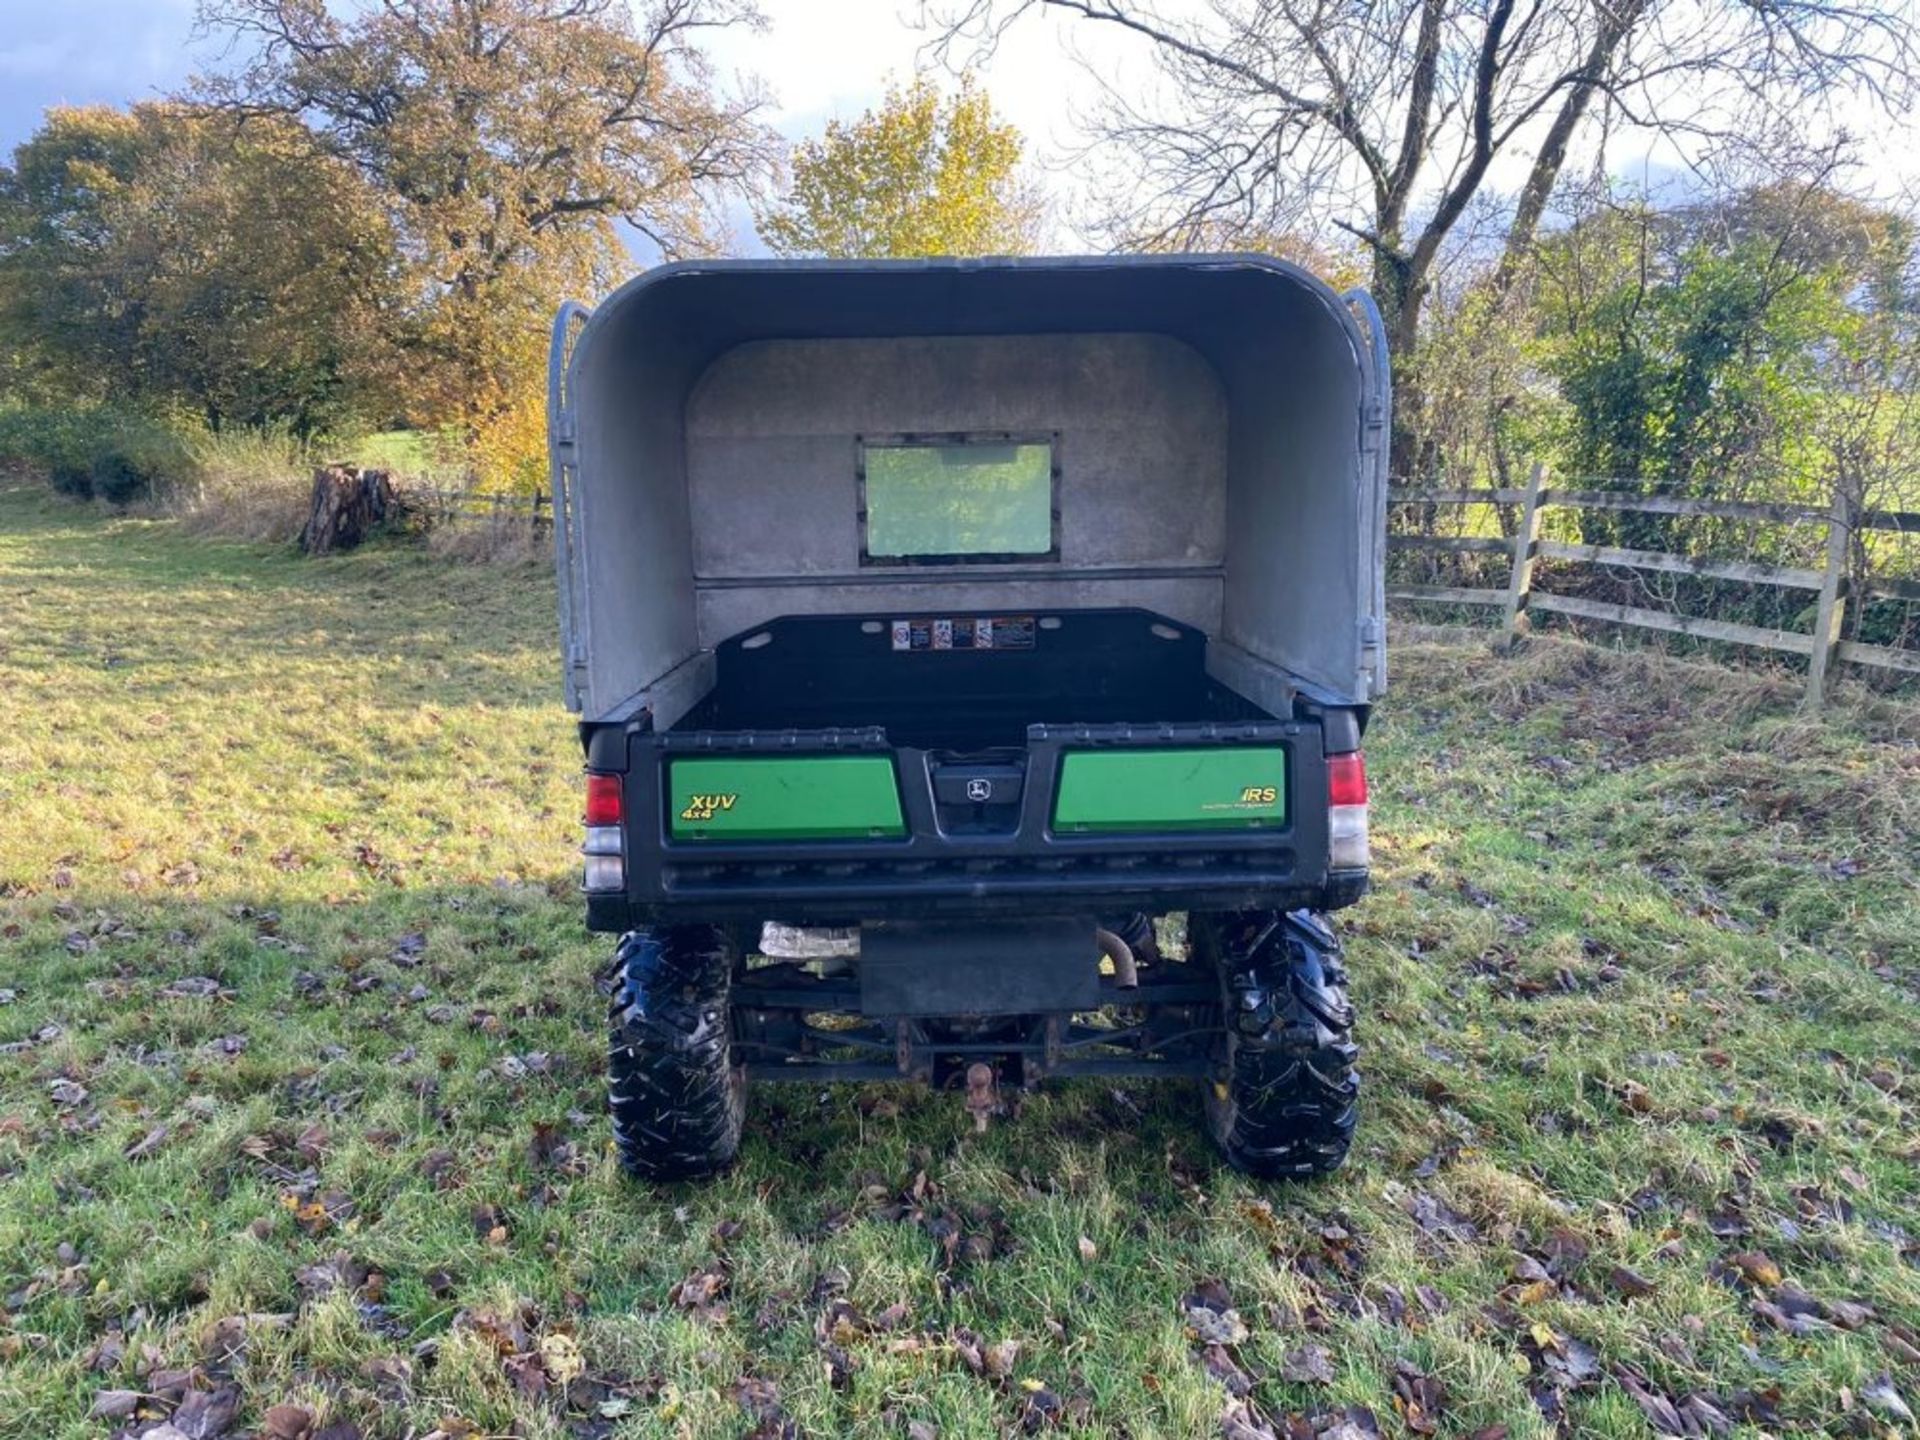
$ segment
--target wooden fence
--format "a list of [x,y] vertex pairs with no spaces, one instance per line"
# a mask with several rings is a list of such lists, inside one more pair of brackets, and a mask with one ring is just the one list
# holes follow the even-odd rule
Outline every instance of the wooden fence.
[[[1389,548],[1499,554],[1508,558],[1508,578],[1504,588],[1390,585],[1388,599],[1491,607],[1501,612],[1502,634],[1509,644],[1528,633],[1532,612],[1548,612],[1808,657],[1808,701],[1821,704],[1830,670],[1835,661],[1920,674],[1920,650],[1842,640],[1847,603],[1853,598],[1920,599],[1920,583],[1892,580],[1868,581],[1861,596],[1850,595],[1846,572],[1849,547],[1856,531],[1920,533],[1920,513],[1856,510],[1837,494],[1832,508],[1548,488],[1546,467],[1536,464],[1524,489],[1430,490],[1396,487],[1388,495],[1392,505],[1519,507],[1519,522],[1511,538],[1389,535]],[[1534,590],[1534,567],[1541,557],[1810,591],[1818,595],[1813,632],[1805,633],[1630,606]],[[1825,565],[1816,569],[1540,539],[1543,511],[1556,508],[1714,517],[1779,525],[1817,524],[1826,526]]]
[[486,524],[501,526],[529,523],[537,533],[551,525],[551,500],[543,490],[527,495],[509,495],[477,492],[463,489],[441,489],[411,487],[406,490],[407,501],[423,509],[433,525]]

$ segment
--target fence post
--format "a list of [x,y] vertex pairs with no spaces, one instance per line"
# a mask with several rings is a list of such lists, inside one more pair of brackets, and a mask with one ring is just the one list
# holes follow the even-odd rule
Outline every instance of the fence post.
[[1530,621],[1526,612],[1529,599],[1539,531],[1541,502],[1547,471],[1545,463],[1537,460],[1531,469],[1520,522],[1513,539],[1512,562],[1505,606],[1504,644],[1510,649],[1530,630]]
[[1829,524],[1826,567],[1818,599],[1805,703],[1809,708],[1818,709],[1823,705],[1828,671],[1844,626],[1845,604],[1841,589],[1846,570],[1852,527],[1852,518],[1844,488],[1836,481]]

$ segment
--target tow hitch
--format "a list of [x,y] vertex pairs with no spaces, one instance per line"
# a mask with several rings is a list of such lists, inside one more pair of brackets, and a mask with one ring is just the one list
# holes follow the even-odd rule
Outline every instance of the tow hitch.
[[966,1109],[972,1114],[976,1132],[983,1133],[988,1129],[990,1118],[1001,1109],[993,1068],[986,1063],[977,1061],[969,1065],[966,1075]]

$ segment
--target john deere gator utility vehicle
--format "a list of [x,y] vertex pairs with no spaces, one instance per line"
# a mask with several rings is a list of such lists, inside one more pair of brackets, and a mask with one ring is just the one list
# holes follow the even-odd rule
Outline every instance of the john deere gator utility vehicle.
[[1383,681],[1386,358],[1373,305],[1268,257],[1145,256],[1081,259],[679,263],[644,273],[592,311],[567,306],[556,321],[550,417],[565,686],[586,750],[585,893],[589,926],[620,937],[611,970],[610,1109],[625,1166],[644,1178],[693,1177],[728,1165],[740,1143],[749,1082],[923,1080],[961,1092],[983,1124],[1002,1088],[1055,1077],[1182,1076],[1198,1081],[1208,1128],[1232,1165],[1265,1176],[1313,1175],[1339,1165],[1353,1136],[1357,1082],[1346,974],[1324,914],[1361,898],[1369,866],[1362,733]]

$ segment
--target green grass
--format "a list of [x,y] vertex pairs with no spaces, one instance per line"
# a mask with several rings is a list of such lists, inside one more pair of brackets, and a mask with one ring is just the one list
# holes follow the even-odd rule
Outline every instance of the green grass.
[[387,469],[402,477],[424,477],[451,487],[456,486],[465,478],[468,465],[457,436],[451,433],[414,430],[376,432],[350,446],[350,462],[362,466]]
[[[319,562],[88,510],[0,480],[0,1100],[0,1434],[101,1437],[95,1392],[127,1390],[155,1417],[181,1386],[237,1390],[240,1434],[286,1403],[365,1435],[634,1436],[903,1435],[916,1420],[954,1437],[1043,1429],[1135,1437],[1221,1434],[1230,1378],[1251,1388],[1242,1437],[1365,1406],[1385,1435],[1437,1433],[1628,1437],[1655,1434],[1642,1406],[1706,1397],[1744,1430],[1895,1433],[1881,1382],[1920,1406],[1920,1157],[1918,711],[1859,705],[1818,726],[1794,714],[1795,683],[1550,644],[1508,661],[1467,647],[1404,647],[1372,740],[1379,890],[1346,919],[1368,1060],[1361,1143],[1339,1177],[1303,1188],[1260,1186],[1215,1168],[1181,1086],[1061,1084],[978,1137],[958,1100],[905,1088],[757,1090],[741,1165],[713,1185],[651,1190],[622,1181],[608,1153],[600,1090],[602,943],[584,935],[573,887],[578,750],[556,696],[550,588],[537,568],[459,567],[398,547]],[[1203,1282],[1223,1283],[1248,1337],[1208,1356],[1181,1303]]]

